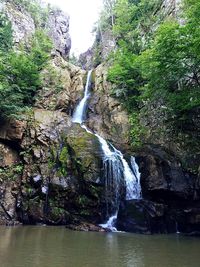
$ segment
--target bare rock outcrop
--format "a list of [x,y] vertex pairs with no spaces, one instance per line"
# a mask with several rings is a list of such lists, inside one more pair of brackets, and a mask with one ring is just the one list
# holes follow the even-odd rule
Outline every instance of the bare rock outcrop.
[[33,19],[30,13],[29,13],[25,10],[19,6],[16,5],[11,2],[5,2],[7,3],[2,6],[3,11],[5,12],[8,17],[9,20],[11,21],[13,33],[13,38],[16,45],[20,43],[21,41],[26,42],[30,36],[34,34],[35,30],[35,24]]
[[42,84],[42,88],[37,94],[35,106],[39,108],[51,110],[61,110],[67,112],[68,115],[71,115],[74,109],[77,102],[80,98],[83,93],[84,85],[84,81],[86,72],[64,60],[61,56],[55,56],[49,63],[47,67],[43,70],[41,74]]
[[52,50],[56,53],[59,53],[62,57],[66,59],[69,57],[69,53],[71,48],[71,39],[69,33],[69,15],[66,14],[62,11],[58,9],[52,9],[49,14],[49,17],[46,26],[48,33],[52,40],[54,45],[54,49]]

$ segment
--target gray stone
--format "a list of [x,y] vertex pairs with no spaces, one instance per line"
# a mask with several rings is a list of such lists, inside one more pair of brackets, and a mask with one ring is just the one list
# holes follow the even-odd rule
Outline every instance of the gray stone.
[[69,53],[71,48],[71,39],[69,33],[69,16],[62,11],[58,9],[55,9],[50,11],[49,18],[46,25],[47,30],[49,35],[53,41],[54,47],[54,52],[56,53],[58,52],[62,57],[66,59],[69,57]]
[[26,41],[29,36],[35,33],[35,26],[34,21],[30,14],[23,9],[18,9],[20,8],[11,3],[7,2],[4,8],[5,8],[5,12],[10,20],[12,25],[14,42],[17,44],[18,44],[22,41]]

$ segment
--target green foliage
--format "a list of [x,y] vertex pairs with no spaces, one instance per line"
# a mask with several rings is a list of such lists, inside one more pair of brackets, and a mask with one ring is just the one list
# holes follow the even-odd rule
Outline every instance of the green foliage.
[[139,1],[118,0],[116,4],[115,9],[115,16],[116,16],[114,29],[114,33],[117,39],[118,49],[113,55],[113,64],[109,71],[108,78],[114,85],[114,95],[123,101],[129,112],[138,109],[140,102],[140,90],[143,86],[145,81],[141,73],[140,63],[137,58],[148,44],[153,35],[151,27],[155,22],[157,17],[152,15],[160,3],[159,0],[150,1],[145,0]]
[[6,167],[0,167],[0,182],[5,181],[16,181],[20,176],[21,174],[22,176],[23,168],[23,164],[19,163],[20,164],[13,164],[12,166]]
[[132,127],[131,136],[136,143],[140,142],[142,132],[138,117],[143,111],[143,106],[149,103],[154,103],[161,99],[165,106],[166,111],[168,115],[168,123],[176,127],[188,120],[189,112],[200,105],[200,30],[199,26],[200,8],[200,2],[197,0],[185,0],[183,16],[184,18],[184,24],[180,24],[174,19],[163,19],[156,10],[160,7],[161,1],[157,0],[153,1],[141,0],[136,1],[118,0],[115,7],[115,21],[114,32],[117,39],[118,49],[112,56],[112,66],[109,71],[108,79],[113,83],[114,87],[113,93],[118,97],[127,108],[130,114]]
[[46,31],[39,29],[41,30],[37,30],[31,41],[30,57],[39,70],[43,69],[50,57],[50,55],[49,55],[52,48],[52,43],[49,38],[45,32]]
[[12,39],[12,31],[11,24],[8,20],[3,13],[0,13],[0,41],[1,39],[0,46],[0,51],[3,52],[8,52],[10,48],[11,50],[13,40]]
[[132,112],[129,119],[131,127],[130,134],[130,136],[131,142],[134,148],[139,149],[142,145],[142,138],[146,131],[146,130],[140,123],[140,121],[139,116],[137,112]]
[[52,169],[56,169],[57,173],[59,177],[66,177],[68,168],[68,163],[70,158],[67,144],[64,144],[62,148],[61,149],[57,146],[54,147],[54,146],[51,147],[50,152],[51,155],[48,162],[49,167],[52,171]]
[[50,5],[47,5],[47,7],[42,7],[41,4],[40,0],[6,0],[9,2],[16,5],[25,10],[29,13],[30,13],[34,21],[36,26],[39,27],[39,26],[43,26],[46,21],[47,21],[50,7]]
[[152,44],[152,48],[144,52],[139,59],[141,63],[143,76],[147,81],[145,85],[144,96],[149,99],[158,98],[162,95],[166,102],[168,108],[171,112],[172,117],[176,117],[177,119],[184,114],[186,116],[187,111],[200,105],[200,51],[199,47],[200,35],[200,29],[192,31],[191,26],[189,22],[182,26],[173,21],[169,21],[162,24],[158,30],[154,41]]
[[[6,117],[15,116],[27,107],[32,104],[34,100],[34,96],[36,92],[40,86],[40,71],[45,65],[49,58],[50,51],[52,46],[47,36],[44,32],[40,30],[36,32],[31,41],[29,49],[23,47],[17,52],[11,48],[12,34],[11,28],[9,23],[6,18],[0,16],[0,31],[4,38],[2,43],[0,46],[0,115],[1,119]],[[7,44],[8,46],[4,45]]]
[[67,162],[69,158],[69,155],[68,148],[64,146],[61,151],[59,157],[59,161],[60,165],[59,169],[61,174],[65,176],[67,175]]
[[138,54],[143,49],[147,46],[153,35],[154,31],[154,24],[160,19],[159,14],[155,14],[155,12],[160,5],[162,1],[160,0],[150,0],[152,1],[146,0],[134,1],[122,0],[118,0],[115,7],[115,21],[114,32],[117,39],[120,47],[125,45],[132,53]]
[[114,62],[113,66],[112,67],[109,71],[108,77],[109,81],[115,84],[114,90],[113,92],[117,98],[124,102],[127,108],[130,112],[138,107],[138,100],[139,93],[138,89],[143,83],[143,79],[141,78],[140,71],[139,67],[137,63],[137,56],[124,47],[122,53],[122,50],[118,50],[115,55]]

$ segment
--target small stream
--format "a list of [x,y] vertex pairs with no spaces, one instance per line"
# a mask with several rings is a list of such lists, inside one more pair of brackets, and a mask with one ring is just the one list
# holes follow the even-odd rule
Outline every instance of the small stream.
[[126,233],[105,233],[83,232],[76,232],[67,230],[63,227],[21,226],[17,227],[0,227],[0,266],[3,267],[200,267],[200,255],[199,251],[200,243],[200,239],[193,237],[186,237],[179,235],[157,235],[151,236],[130,234]]

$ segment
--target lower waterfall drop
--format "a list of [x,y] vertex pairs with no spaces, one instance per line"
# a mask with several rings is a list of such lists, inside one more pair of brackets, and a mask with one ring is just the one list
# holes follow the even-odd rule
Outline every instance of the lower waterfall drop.
[[128,163],[121,152],[115,148],[112,144],[108,143],[106,140],[96,133],[94,133],[86,127],[83,123],[86,116],[86,112],[87,102],[90,96],[91,77],[92,71],[91,69],[88,73],[86,86],[85,87],[84,96],[76,108],[72,118],[72,121],[80,124],[83,129],[90,133],[95,135],[98,139],[102,149],[103,153],[103,175],[105,187],[106,208],[107,212],[107,219],[106,223],[100,225],[101,227],[106,228],[112,231],[117,231],[115,226],[117,219],[120,202],[120,194],[121,184],[125,183],[126,193],[126,200],[137,199],[141,199],[141,194],[140,177],[139,168],[136,162],[134,157],[131,157],[131,167]]

